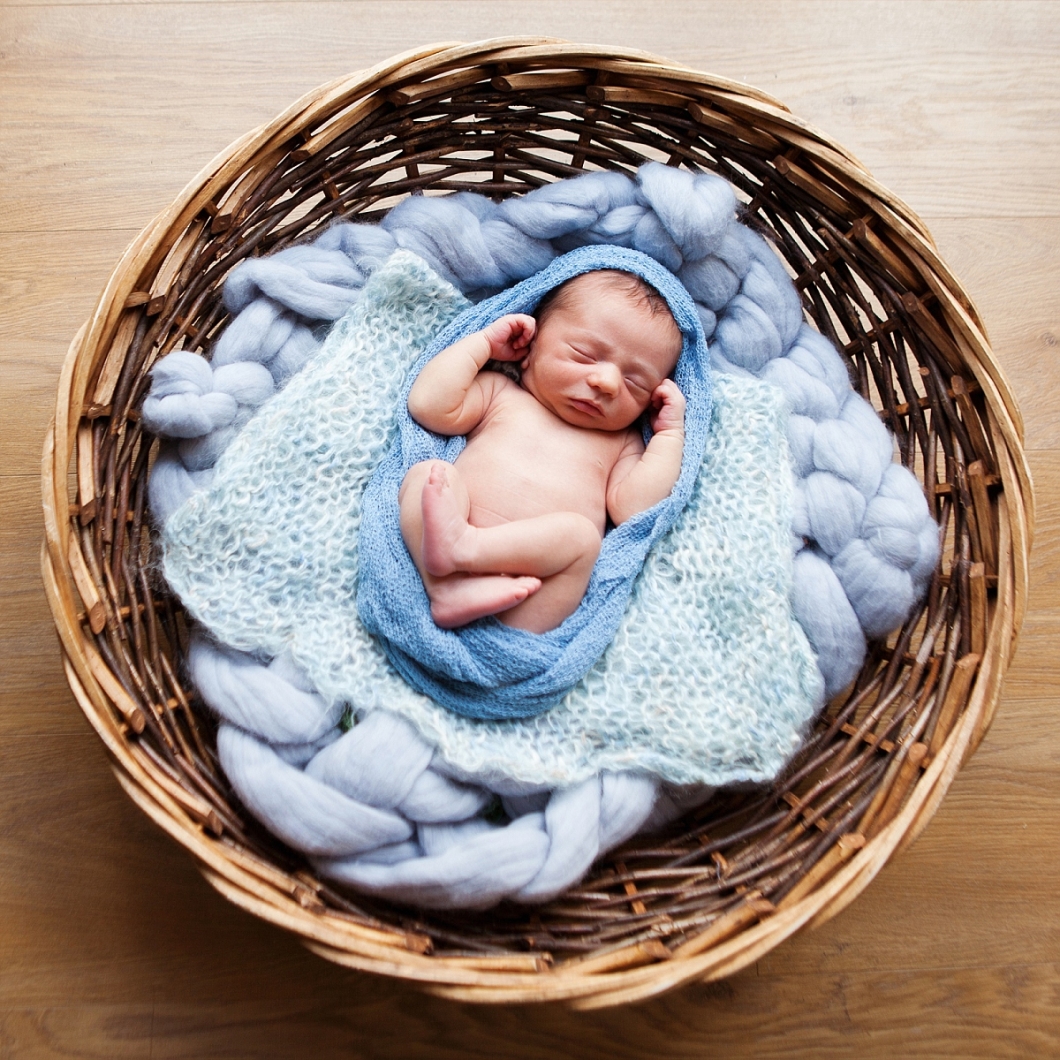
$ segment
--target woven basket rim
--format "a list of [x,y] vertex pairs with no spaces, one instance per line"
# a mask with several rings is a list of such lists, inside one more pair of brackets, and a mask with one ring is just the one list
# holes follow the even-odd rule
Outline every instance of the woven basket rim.
[[[55,417],[44,447],[42,470],[45,528],[42,571],[71,689],[106,748],[119,783],[144,812],[191,853],[208,881],[235,904],[298,935],[316,953],[345,966],[416,981],[449,998],[486,1002],[562,1000],[586,1009],[640,999],[696,979],[719,979],[747,966],[803,926],[821,924],[855,899],[892,855],[910,844],[930,820],[961,764],[982,738],[991,721],[1026,606],[1033,498],[1019,411],[970,298],[939,257],[926,227],[904,203],[881,186],[847,150],[792,115],[782,103],[755,89],[638,51],[572,44],[545,37],[510,37],[464,44],[438,44],[412,50],[312,90],[273,119],[243,135],[216,156],[130,244],[109,279],[92,314],[72,342],[60,375]],[[638,953],[604,950],[550,969],[536,955],[471,958],[419,952],[420,942],[399,929],[377,930],[322,914],[310,896],[278,878],[284,876],[211,837],[129,734],[128,722],[138,707],[84,631],[93,603],[76,534],[72,534],[67,478],[90,393],[122,326],[123,312],[137,297],[142,277],[154,274],[187,227],[221,196],[251,160],[266,161],[302,132],[306,150],[327,148],[328,121],[350,104],[454,71],[511,65],[533,69],[576,69],[589,62],[621,67],[620,76],[663,80],[690,93],[689,99],[721,99],[753,127],[809,156],[829,180],[823,193],[852,195],[911,256],[967,368],[982,390],[1000,481],[997,597],[981,659],[957,722],[891,822],[862,845],[840,850],[817,880],[770,915],[707,928],[700,937],[703,944],[661,961],[644,945]]]

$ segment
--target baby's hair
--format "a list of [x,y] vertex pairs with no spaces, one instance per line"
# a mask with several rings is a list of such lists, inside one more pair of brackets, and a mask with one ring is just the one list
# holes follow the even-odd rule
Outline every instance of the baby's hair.
[[543,322],[549,312],[564,307],[570,298],[572,286],[581,280],[590,277],[598,279],[608,288],[635,296],[654,315],[664,313],[672,318],[672,313],[664,297],[651,285],[636,274],[619,270],[607,269],[580,274],[554,288],[545,295],[537,306],[534,314],[539,324]]

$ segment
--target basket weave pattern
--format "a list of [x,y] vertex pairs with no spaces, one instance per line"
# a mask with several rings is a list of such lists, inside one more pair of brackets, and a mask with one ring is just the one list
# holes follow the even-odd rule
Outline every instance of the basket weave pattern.
[[[218,156],[130,246],[65,360],[43,467],[46,538],[44,576],[73,692],[109,751],[115,774],[134,802],[193,854],[208,880],[235,903],[300,935],[312,949],[341,964],[421,981],[438,994],[475,1001],[561,1000],[588,1008],[637,999],[697,978],[719,978],[747,965],[804,925],[824,922],[860,893],[891,854],[911,842],[927,823],[960,766],[989,726],[1025,606],[1032,503],[1019,415],[972,304],[941,261],[923,224],[850,155],[760,92],[640,53],[523,39],[427,48],[322,87]],[[878,408],[944,531],[944,552],[925,601],[888,643],[874,643],[854,687],[829,705],[806,748],[777,784],[758,792],[720,795],[661,835],[637,838],[597,864],[581,886],[543,907],[429,915],[334,891],[246,815],[217,766],[212,723],[182,674],[187,632],[180,606],[156,575],[145,488],[155,442],[138,424],[151,364],[175,348],[206,351],[229,320],[219,295],[224,277],[240,260],[309,239],[336,218],[374,222],[405,194],[470,190],[500,198],[591,169],[633,170],[647,159],[722,174],[738,189],[744,221],[769,237],[788,264],[812,323],[845,353],[856,388]]]

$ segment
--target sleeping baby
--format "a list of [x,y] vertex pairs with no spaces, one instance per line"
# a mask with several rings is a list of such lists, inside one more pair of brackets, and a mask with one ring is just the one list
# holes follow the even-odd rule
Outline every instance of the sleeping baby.
[[[560,625],[581,603],[609,520],[616,526],[668,497],[679,476],[683,452],[685,397],[670,376],[682,350],[682,335],[663,297],[639,277],[613,269],[585,272],[556,288],[538,305],[536,317],[511,313],[448,347],[430,361],[413,384],[408,401],[409,414],[425,429],[444,435],[467,435],[467,444],[453,465],[434,459],[415,464],[405,476],[399,496],[402,537],[422,577],[436,625],[453,629],[490,614],[510,626],[541,634]],[[482,368],[491,360],[521,362],[521,384]],[[650,405],[653,434],[646,447],[637,421]]]

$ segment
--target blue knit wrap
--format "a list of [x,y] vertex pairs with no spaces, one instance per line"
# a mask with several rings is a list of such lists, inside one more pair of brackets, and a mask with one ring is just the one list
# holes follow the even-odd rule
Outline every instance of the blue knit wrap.
[[[643,252],[607,245],[582,247],[554,260],[545,270],[461,313],[429,346],[407,377],[397,412],[397,440],[370,480],[364,495],[359,546],[358,612],[366,628],[378,637],[389,660],[409,684],[453,712],[475,719],[525,718],[541,713],[557,703],[590,669],[612,639],[621,620],[635,580],[652,546],[672,527],[691,496],[708,434],[711,406],[709,362],[702,325],[690,295],[675,276]],[[668,497],[606,533],[582,603],[558,628],[540,635],[509,627],[490,617],[455,630],[440,629],[432,620],[427,593],[401,535],[398,493],[405,475],[414,464],[431,458],[454,462],[466,444],[466,438],[440,436],[421,427],[408,413],[407,396],[417,376],[432,358],[460,339],[511,313],[532,313],[546,293],[575,276],[603,269],[620,270],[637,275],[663,295],[682,334],[682,352],[672,376],[686,398],[685,441],[680,476]]]

